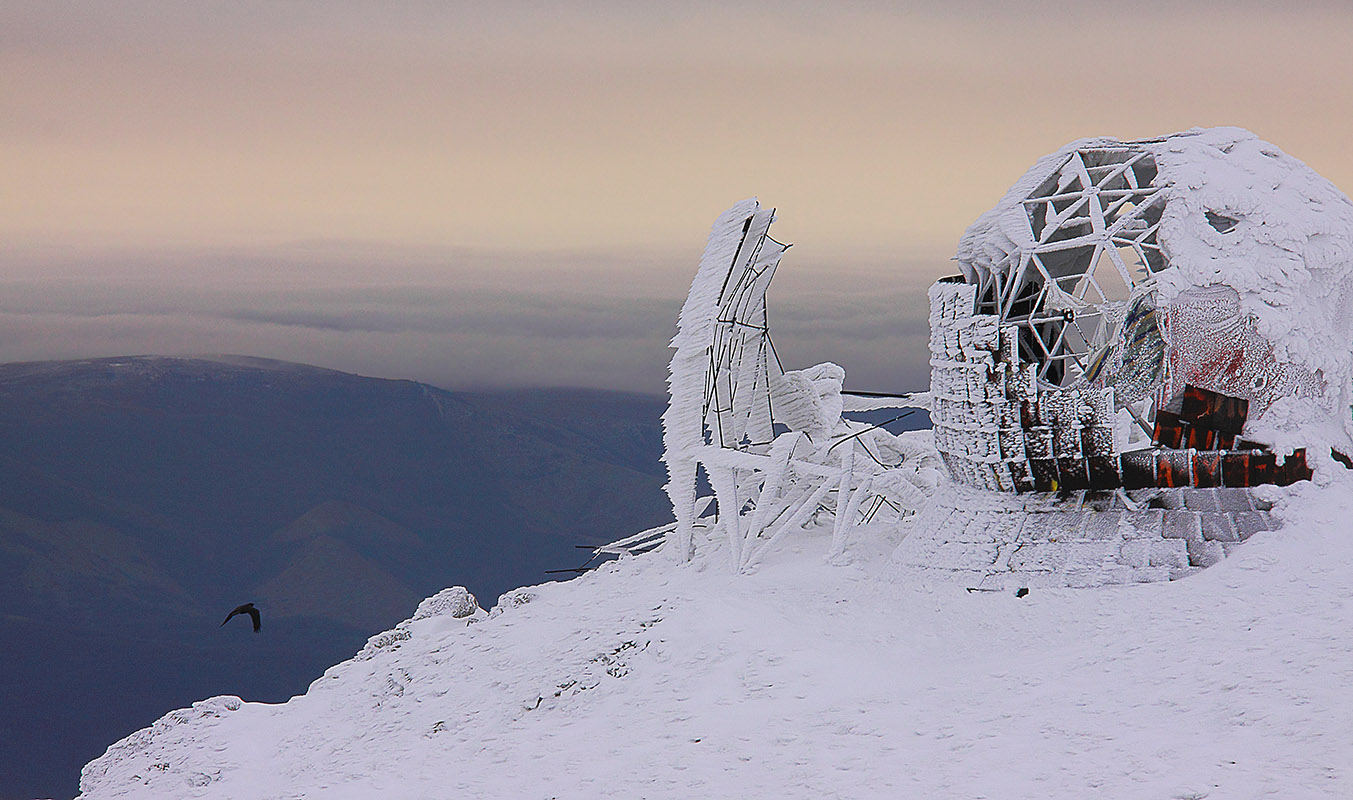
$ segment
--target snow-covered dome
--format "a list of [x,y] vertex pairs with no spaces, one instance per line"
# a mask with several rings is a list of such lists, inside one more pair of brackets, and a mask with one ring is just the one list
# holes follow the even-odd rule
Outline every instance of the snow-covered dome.
[[[1001,325],[1018,326],[1018,361],[1035,364],[1040,386],[1114,386],[1120,407],[1155,391],[1163,403],[1181,394],[1185,383],[1249,402],[1247,432],[1279,448],[1347,449],[1353,438],[1350,387],[1353,376],[1353,205],[1345,194],[1300,161],[1241,128],[1196,129],[1151,140],[1082,139],[1039,160],[996,205],[967,229],[956,252],[966,283],[976,286],[976,313],[998,316]],[[1149,311],[1150,337],[1132,326]]]
[[1353,202],[1310,168],[1246,131],[1225,127],[1128,142],[1107,138],[1078,140],[1041,159],[962,236],[956,259],[964,274],[940,280],[930,288],[930,408],[935,444],[953,481],[933,495],[892,557],[898,569],[949,573],[996,585],[1083,585],[1175,579],[1211,565],[1252,536],[1277,526],[1269,511],[1280,489],[1352,467],[1353,418]]

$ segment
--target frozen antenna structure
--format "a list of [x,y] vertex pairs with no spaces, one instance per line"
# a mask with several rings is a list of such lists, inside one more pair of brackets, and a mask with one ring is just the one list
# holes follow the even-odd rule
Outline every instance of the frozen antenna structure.
[[[824,511],[834,519],[833,555],[841,554],[852,527],[881,513],[899,516],[918,511],[938,476],[934,452],[872,426],[843,419],[847,404],[842,392],[844,370],[830,362],[790,372],[783,371],[770,336],[765,294],[787,246],[768,235],[774,212],[749,199],[733,206],[716,220],[687,299],[680,313],[669,377],[670,405],[663,417],[667,488],[677,520],[666,537],[679,560],[691,558],[699,515],[717,500],[718,518],[736,570],[750,568],[773,543]],[[703,470],[714,492],[713,498],[696,498],[698,471]],[[871,407],[909,407],[919,401],[898,397],[872,403]]]

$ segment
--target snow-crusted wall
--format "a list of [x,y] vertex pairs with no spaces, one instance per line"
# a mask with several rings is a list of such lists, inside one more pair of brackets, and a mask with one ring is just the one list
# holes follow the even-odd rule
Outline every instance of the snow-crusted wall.
[[906,524],[910,534],[892,554],[893,568],[966,581],[969,586],[987,588],[1054,586],[1085,587],[1179,579],[1214,564],[1254,534],[1277,527],[1270,515],[1271,504],[1249,488],[1179,489],[1164,492],[1100,493],[1091,492],[1007,494],[948,484],[932,496],[926,509]]

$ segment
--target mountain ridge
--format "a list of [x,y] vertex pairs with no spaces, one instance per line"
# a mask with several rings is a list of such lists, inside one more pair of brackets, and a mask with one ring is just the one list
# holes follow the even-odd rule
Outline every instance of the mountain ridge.
[[[6,664],[27,690],[0,696],[0,727],[28,731],[0,754],[0,797],[57,793],[58,773],[73,792],[75,773],[108,739],[217,686],[279,701],[299,691],[321,671],[412,611],[419,599],[452,582],[489,596],[581,561],[576,548],[666,520],[659,423],[662,398],[565,391],[456,393],[412,381],[369,378],[307,365],[241,356],[199,358],[129,357],[0,365],[0,578],[0,603],[11,615],[0,623],[0,649],[11,653]],[[265,629],[246,649],[216,626],[227,610],[246,600],[260,601]],[[70,664],[55,668],[28,644],[38,630]]]

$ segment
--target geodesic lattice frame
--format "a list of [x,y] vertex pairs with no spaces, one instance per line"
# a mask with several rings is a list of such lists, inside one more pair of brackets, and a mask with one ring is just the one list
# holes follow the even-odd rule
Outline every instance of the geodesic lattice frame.
[[[750,199],[735,205],[717,219],[678,321],[669,371],[669,406],[663,417],[667,487],[676,522],[614,546],[645,542],[660,533],[671,541],[678,560],[687,561],[693,554],[693,532],[709,499],[696,497],[699,473],[702,469],[717,500],[717,527],[724,530],[734,570],[747,570],[784,535],[801,528],[821,510],[833,517],[832,557],[841,556],[850,531],[886,506],[901,516],[922,507],[942,464],[928,446],[898,438],[877,426],[844,419],[844,369],[826,362],[804,370],[784,371],[770,339],[765,294],[787,245],[768,236],[774,213]],[[914,408],[916,402],[905,396],[869,397],[868,408]]]
[[1027,227],[1024,243],[1010,250],[988,269],[976,269],[971,281],[978,284],[976,313],[997,315],[1003,323],[1017,326],[1019,360],[1038,364],[1037,377],[1046,385],[1070,385],[1085,374],[1092,354],[1111,341],[1130,297],[1150,289],[1154,274],[1168,266],[1156,239],[1164,206],[1164,193],[1154,183],[1158,171],[1150,151],[1129,144],[1080,148],[1070,152],[1056,169],[1022,201]]

